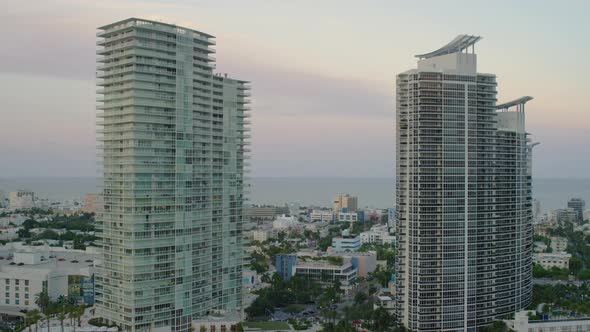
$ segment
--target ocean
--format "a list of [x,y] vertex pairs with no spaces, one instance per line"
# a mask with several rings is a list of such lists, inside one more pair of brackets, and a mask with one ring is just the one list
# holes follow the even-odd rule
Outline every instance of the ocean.
[[[394,178],[251,178],[250,183],[249,204],[265,204],[282,205],[288,202],[297,202],[303,205],[330,206],[334,195],[340,192],[345,192],[358,196],[360,207],[386,208],[394,206]],[[97,180],[93,178],[0,178],[0,191],[7,195],[8,192],[23,189],[32,190],[40,197],[58,201],[80,198],[86,193],[96,192]],[[540,178],[533,181],[533,196],[541,202],[542,210],[546,212],[556,208],[565,207],[568,199],[572,197],[579,197],[586,200],[590,204],[590,179],[554,179]]]

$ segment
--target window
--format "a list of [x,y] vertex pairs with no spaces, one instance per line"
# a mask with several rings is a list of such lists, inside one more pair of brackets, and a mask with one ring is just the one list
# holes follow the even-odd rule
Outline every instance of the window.
[[10,290],[10,286],[5,286],[5,290],[8,291]]
[[25,286],[28,286],[29,284],[29,280],[25,280],[24,283],[25,281]]
[[29,305],[29,300],[25,300],[25,305]]
[[5,304],[10,304],[10,300],[8,298],[5,300]]
[[16,299],[15,302],[16,306],[17,305],[21,304],[19,303],[19,299]]
[[8,284],[10,284],[10,279],[5,279],[5,283]]
[[17,278],[15,281],[15,285],[19,285],[19,281]]

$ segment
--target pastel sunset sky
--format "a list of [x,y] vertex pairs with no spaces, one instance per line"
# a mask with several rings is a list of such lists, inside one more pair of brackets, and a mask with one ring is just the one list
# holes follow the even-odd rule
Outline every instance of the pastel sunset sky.
[[0,177],[96,176],[96,139],[95,132],[97,27],[130,17],[153,19],[196,29],[216,36],[217,71],[252,82],[252,177],[392,177],[394,173],[395,147],[395,74],[416,66],[414,55],[437,49],[459,34],[473,34],[485,37],[476,46],[479,71],[498,75],[499,103],[528,94],[536,98],[527,105],[527,129],[540,144],[535,150],[534,171],[536,177],[589,177],[590,151],[590,118],[588,105],[590,65],[589,19],[590,1],[438,1],[252,0],[248,1],[160,0],[147,1],[1,0],[0,10]]

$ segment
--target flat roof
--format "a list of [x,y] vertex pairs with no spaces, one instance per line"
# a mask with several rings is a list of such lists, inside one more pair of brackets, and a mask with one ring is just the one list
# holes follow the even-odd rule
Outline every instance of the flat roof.
[[150,23],[157,25],[161,25],[173,28],[179,28],[189,30],[209,38],[215,38],[215,36],[206,33],[193,29],[185,27],[167,23],[151,20],[132,17],[102,26],[97,29],[102,30],[107,30],[115,26],[134,21],[138,21]]

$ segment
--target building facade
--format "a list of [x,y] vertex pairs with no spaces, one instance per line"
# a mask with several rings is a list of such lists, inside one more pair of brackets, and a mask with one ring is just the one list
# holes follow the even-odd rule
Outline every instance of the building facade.
[[554,211],[555,217],[555,219],[558,225],[564,225],[570,223],[576,222],[578,219],[578,212],[572,208],[566,208],[562,209],[557,209]]
[[29,191],[20,190],[18,191],[9,193],[9,205],[10,209],[29,209],[35,207],[35,196],[33,192]]
[[190,331],[192,320],[212,312],[232,311],[240,308],[243,257],[242,232],[244,189],[244,169],[247,165],[249,87],[246,82],[214,73],[213,36],[195,30],[148,20],[131,18],[99,28],[98,75],[99,95],[99,135],[103,181],[101,192],[102,205],[97,212],[103,257],[96,279],[96,315],[111,324],[115,324],[125,331],[148,331],[162,329],[169,331]]
[[350,194],[339,194],[334,198],[333,207],[333,211],[336,212],[341,212],[356,211],[358,208],[358,197],[349,195]]
[[531,299],[532,239],[532,211],[530,154],[531,150],[524,127],[524,104],[533,98],[526,97],[501,105],[496,104],[497,84],[495,75],[478,73],[474,45],[481,37],[461,35],[441,49],[427,54],[418,55],[418,67],[397,75],[396,231],[398,252],[396,265],[397,289],[397,312],[401,322],[412,331],[474,331],[500,317],[527,307]]
[[569,262],[571,258],[571,254],[564,252],[556,252],[552,253],[533,253],[533,263],[541,266],[545,269],[550,269],[554,267],[565,269],[569,269]]
[[568,201],[567,205],[569,209],[570,208],[573,209],[576,213],[576,222],[580,222],[584,221],[585,203],[584,199],[578,198],[572,198]]

